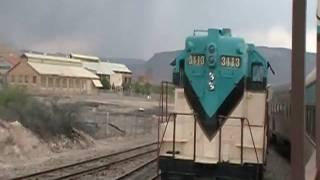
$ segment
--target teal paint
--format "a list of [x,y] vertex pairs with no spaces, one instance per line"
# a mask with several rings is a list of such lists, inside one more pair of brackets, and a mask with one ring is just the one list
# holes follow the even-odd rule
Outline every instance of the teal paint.
[[[194,36],[187,37],[185,43],[185,49],[177,56],[173,73],[178,75],[182,70],[189,83],[207,117],[200,121],[217,121],[217,118],[211,118],[214,116],[230,94],[237,86],[241,80],[246,80],[252,78],[253,66],[254,64],[258,64],[262,67],[260,71],[255,70],[254,72],[261,72],[263,79],[267,80],[267,62],[257,50],[253,44],[247,44],[242,38],[232,37],[230,29],[208,29],[208,35]],[[184,66],[184,70],[180,69],[181,62]],[[240,65],[237,60],[240,60]],[[213,84],[214,89],[211,88]]]
[[[189,37],[187,40],[187,44],[192,42],[193,46],[189,48],[193,50],[187,55],[189,56],[192,54],[202,54],[206,55],[205,61],[205,65],[190,65],[186,59],[185,64],[185,72],[187,77],[191,80],[191,84],[201,103],[205,111],[210,118],[214,114],[227,96],[233,89],[235,84],[239,82],[243,76],[247,71],[247,54],[241,54],[236,51],[240,48],[246,48],[246,46],[243,39],[233,38],[228,36],[224,36],[219,30],[212,29],[208,31],[208,36],[196,37],[198,36]],[[227,56],[233,56],[240,57],[241,62],[240,68],[223,68],[220,63],[222,55]],[[217,48],[215,53],[213,56],[215,59],[215,66],[211,68],[208,64],[208,58],[207,45],[210,43],[215,44]],[[215,85],[215,90],[211,91],[209,89],[209,72],[212,72],[215,76],[214,87]]]

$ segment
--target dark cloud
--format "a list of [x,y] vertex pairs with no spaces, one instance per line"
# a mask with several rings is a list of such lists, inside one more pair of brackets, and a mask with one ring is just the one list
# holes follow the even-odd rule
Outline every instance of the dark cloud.
[[[23,1],[17,0],[2,0],[0,4],[0,41],[12,44],[23,49],[33,48],[37,50],[66,52],[75,51],[86,53],[92,53],[102,56],[108,56],[146,58],[150,57],[155,52],[165,50],[179,49],[183,47],[185,36],[190,35],[195,28],[222,27],[230,27],[237,35],[246,36],[251,40],[256,41],[250,35],[254,33],[262,35],[275,27],[290,32],[291,24],[291,0],[243,0],[239,1],[231,0],[146,0],[34,0]],[[315,17],[315,0],[311,0],[308,5],[308,25],[309,29],[315,28]]]

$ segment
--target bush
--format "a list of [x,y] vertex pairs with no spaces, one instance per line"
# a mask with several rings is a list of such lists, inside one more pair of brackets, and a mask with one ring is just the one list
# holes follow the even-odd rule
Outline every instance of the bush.
[[[152,94],[152,93],[156,94],[160,94],[161,92],[161,86],[159,85],[153,85],[147,82],[148,83],[142,83],[137,81],[137,82],[132,83],[130,86],[130,90],[137,94],[148,95]],[[172,96],[174,95],[174,91],[175,87],[171,85],[169,85],[168,88],[168,93],[171,97]],[[164,88],[163,90],[165,94],[165,87],[163,87]]]
[[111,87],[109,80],[104,76],[102,76],[101,80],[102,86],[103,84],[103,89],[110,89]]
[[149,95],[151,94],[152,85],[149,83],[145,83],[144,86],[144,94]]
[[74,104],[60,104],[56,101],[51,101],[46,103],[38,100],[32,97],[27,95],[22,89],[12,88],[7,88],[0,91],[0,118],[4,120],[11,121],[18,121],[25,127],[32,131],[41,138],[45,139],[49,139],[60,135],[64,135],[72,139],[73,131],[73,125],[78,121],[79,117],[79,111],[80,107]]

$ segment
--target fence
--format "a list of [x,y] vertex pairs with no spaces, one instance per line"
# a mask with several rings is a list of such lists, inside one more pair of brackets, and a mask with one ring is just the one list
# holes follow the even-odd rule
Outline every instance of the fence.
[[151,114],[138,111],[136,112],[127,113],[107,112],[87,112],[83,116],[84,120],[85,118],[84,123],[89,134],[98,139],[103,138],[126,136],[135,136],[151,134],[149,135],[155,135],[157,130],[157,118]]

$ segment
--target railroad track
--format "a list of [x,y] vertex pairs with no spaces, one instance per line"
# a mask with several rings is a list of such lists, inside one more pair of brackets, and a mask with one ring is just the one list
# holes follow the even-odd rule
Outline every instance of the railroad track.
[[[97,174],[107,169],[116,164],[129,162],[140,157],[146,156],[146,155],[154,153],[157,151],[156,143],[151,143],[144,145],[140,146],[130,149],[102,156],[87,160],[67,165],[47,170],[39,172],[18,177],[11,179],[14,180],[22,180],[29,179],[27,180],[37,179],[35,180],[44,179],[48,180],[69,179],[77,179],[83,176]],[[151,159],[150,162],[151,163]]]
[[[156,157],[152,159],[148,161],[147,161],[140,165],[134,168],[123,174],[119,177],[115,178],[115,180],[135,179],[154,179],[156,172],[155,168],[156,166],[157,159]],[[154,167],[154,173],[150,172]],[[143,177],[139,177],[140,174],[141,176],[143,172]]]

